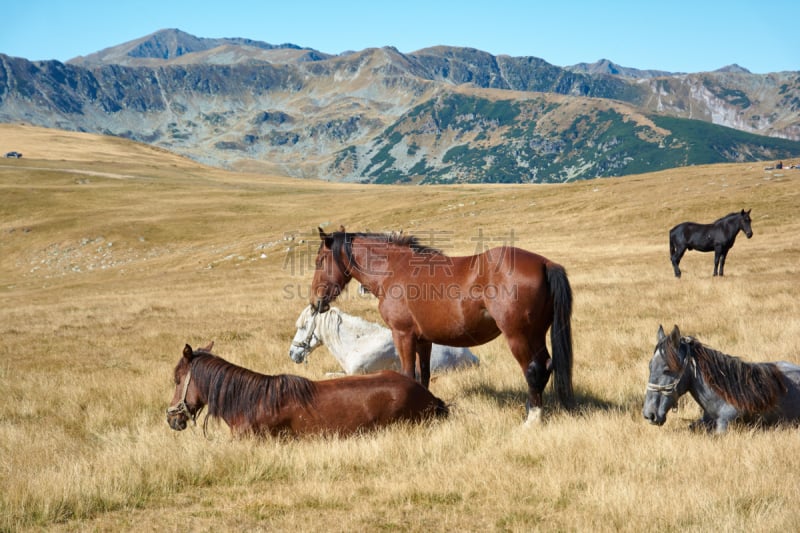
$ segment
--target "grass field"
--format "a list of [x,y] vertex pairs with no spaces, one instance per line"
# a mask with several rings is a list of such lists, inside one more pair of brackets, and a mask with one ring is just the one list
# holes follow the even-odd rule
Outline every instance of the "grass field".
[[[0,531],[261,531],[550,531],[792,531],[800,528],[800,440],[797,428],[759,429],[739,426],[720,437],[690,432],[688,425],[701,411],[687,396],[662,428],[647,425],[641,414],[647,371],[659,324],[675,325],[716,349],[753,361],[782,359],[800,363],[800,170],[764,171],[765,164],[719,165],[563,185],[412,187],[346,185],[226,172],[195,164],[163,151],[111,138],[0,124],[0,147],[23,152],[25,158],[0,162],[0,392]],[[435,376],[430,390],[453,406],[450,420],[419,426],[398,426],[348,439],[232,440],[226,426],[210,422],[207,436],[199,425],[178,434],[166,425],[164,412],[173,394],[172,371],[186,342],[196,347],[215,340],[215,352],[237,364],[268,374],[294,373],[320,380],[338,367],[323,347],[302,366],[287,357],[296,317],[305,305],[317,244],[315,227],[336,228],[341,224],[354,231],[404,230],[451,254],[470,254],[483,245],[510,243],[542,254],[566,266],[575,296],[573,320],[577,413],[560,412],[548,387],[543,424],[524,429],[525,380],[501,338],[473,350],[482,360],[479,368]],[[728,257],[725,278],[712,278],[713,255],[688,252],[682,263],[683,279],[674,279],[668,256],[667,230],[681,221],[708,222],[741,208],[752,209],[754,238],[740,236]],[[375,299],[357,294],[354,285],[337,303],[345,311],[379,322]]]

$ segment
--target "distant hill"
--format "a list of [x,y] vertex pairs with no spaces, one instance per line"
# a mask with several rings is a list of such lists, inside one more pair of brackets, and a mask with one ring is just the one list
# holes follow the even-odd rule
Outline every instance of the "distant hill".
[[608,60],[562,68],[535,57],[495,56],[476,49],[439,46],[404,54],[389,46],[333,55],[291,44],[276,45],[240,38],[207,39],[168,29],[64,63],[0,56],[0,122],[28,124],[120,136],[161,147],[211,165],[235,169],[262,170],[295,176],[345,181],[429,183],[478,182],[558,182],[703,163],[783,159],[800,156],[800,71],[755,75],[735,65],[714,72],[681,74],[621,67]]

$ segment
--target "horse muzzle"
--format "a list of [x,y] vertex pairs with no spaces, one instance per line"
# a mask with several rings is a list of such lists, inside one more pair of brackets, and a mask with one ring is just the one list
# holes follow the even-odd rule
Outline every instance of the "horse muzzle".
[[167,422],[172,429],[178,431],[186,430],[188,419],[183,416],[179,415],[167,415]]
[[166,410],[167,422],[173,430],[180,431],[186,429],[189,420],[196,421],[196,416],[199,411],[192,413],[184,400],[175,406],[171,407]]
[[657,412],[644,409],[642,413],[644,418],[652,425],[661,426],[666,422],[666,415],[659,415]]
[[321,298],[316,301],[314,308],[317,313],[323,313],[327,312],[330,308],[330,298]]
[[306,356],[307,350],[305,346],[297,345],[292,345],[289,351],[289,356],[293,362],[299,364],[304,362]]

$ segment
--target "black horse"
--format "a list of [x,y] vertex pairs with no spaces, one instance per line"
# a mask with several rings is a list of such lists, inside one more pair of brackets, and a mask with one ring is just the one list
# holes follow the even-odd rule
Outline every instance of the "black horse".
[[679,264],[686,250],[695,250],[703,252],[715,251],[713,276],[723,276],[724,265],[728,251],[734,244],[737,235],[740,230],[744,232],[748,239],[752,237],[750,210],[731,213],[710,224],[701,224],[690,222],[680,223],[669,231],[671,260],[674,270],[675,276],[680,278],[681,274]]

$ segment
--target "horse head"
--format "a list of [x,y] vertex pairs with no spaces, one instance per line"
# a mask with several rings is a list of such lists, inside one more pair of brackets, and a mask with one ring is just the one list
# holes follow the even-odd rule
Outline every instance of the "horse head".
[[302,363],[311,352],[323,343],[317,334],[317,321],[319,314],[317,310],[309,304],[301,313],[296,323],[297,330],[289,350],[289,357],[296,363]]
[[209,353],[213,345],[212,341],[208,346],[194,352],[190,345],[186,344],[181,358],[175,368],[174,373],[175,390],[171,405],[166,411],[167,422],[172,429],[178,431],[186,429],[188,420],[195,422],[198,415],[205,405],[201,397],[195,380],[192,380],[192,372],[191,363],[194,358],[203,353]]
[[312,281],[309,299],[309,303],[319,312],[325,312],[330,308],[330,304],[343,290],[352,277],[341,256],[344,251],[343,247],[347,234],[343,232],[327,234],[320,227],[318,229],[321,241],[315,263],[315,271]]
[[686,372],[690,359],[688,351],[688,345],[682,341],[679,329],[676,325],[668,337],[665,333],[663,327],[659,326],[654,354],[649,364],[649,375],[642,414],[651,424],[660,425],[665,424],[667,412],[672,408],[676,408],[678,399],[688,388]]
[[741,210],[740,217],[740,228],[744,232],[748,239],[752,237],[753,234],[751,226],[751,219],[750,214],[751,210]]

